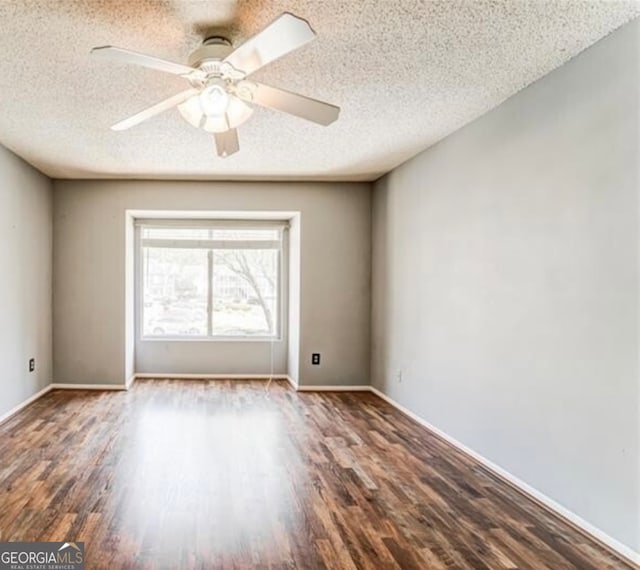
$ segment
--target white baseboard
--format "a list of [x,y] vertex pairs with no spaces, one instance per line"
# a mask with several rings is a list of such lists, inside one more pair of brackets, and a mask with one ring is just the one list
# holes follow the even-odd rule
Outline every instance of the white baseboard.
[[82,384],[60,383],[54,383],[50,385],[50,389],[75,390],[103,390],[122,391],[127,390],[127,386],[124,384]]
[[[239,380],[269,380],[271,373],[259,374],[187,374],[165,373],[135,373],[135,379],[185,379],[208,380],[224,380],[228,379]],[[281,380],[290,380],[287,374],[274,374],[272,379]]]
[[43,396],[51,390],[53,386],[48,385],[30,397],[7,412],[0,416],[0,423],[1,423],[7,420],[12,416],[36,400]]
[[304,385],[296,387],[297,391],[302,392],[325,392],[329,391],[338,392],[365,392],[371,390],[370,386],[362,385],[334,385],[336,386],[328,385]]
[[369,387],[370,391],[415,421],[475,460],[497,476],[548,510],[564,519],[579,530],[585,533],[620,556],[634,564],[640,564],[640,553],[633,550],[615,539],[547,496],[504,469],[460,442],[400,404],[379,390],[373,387]]

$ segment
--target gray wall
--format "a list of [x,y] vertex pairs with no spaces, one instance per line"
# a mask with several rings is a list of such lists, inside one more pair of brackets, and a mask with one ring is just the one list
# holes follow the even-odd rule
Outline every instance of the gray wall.
[[[122,384],[127,376],[125,357],[125,210],[301,211],[300,344],[299,381],[301,385],[328,384],[368,384],[370,357],[370,188],[368,184],[329,183],[253,183],[129,181],[54,181],[54,380],[63,383]],[[212,349],[208,363],[197,362],[199,370],[182,369],[186,373],[263,373],[268,355],[266,349],[253,359],[238,343],[218,343]],[[310,366],[310,354],[315,351],[322,352],[322,366]],[[174,357],[181,349],[175,345],[170,348]]]
[[621,29],[478,120],[393,171],[375,184],[373,214],[372,372],[374,385],[420,416],[628,546],[640,551],[639,530],[638,243],[638,194],[639,22]]
[[[51,269],[52,242],[51,229],[51,181],[6,149],[0,145],[0,362],[3,368],[0,377],[0,416],[47,386],[51,381]],[[28,373],[28,362],[31,357],[36,359],[36,372]]]

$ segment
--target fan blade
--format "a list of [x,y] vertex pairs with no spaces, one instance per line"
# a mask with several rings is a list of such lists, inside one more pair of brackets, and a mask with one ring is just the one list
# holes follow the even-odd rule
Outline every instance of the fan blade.
[[279,58],[299,48],[315,38],[315,34],[306,20],[285,12],[267,27],[241,45],[223,60],[229,63],[234,67],[248,75]]
[[214,133],[214,137],[217,153],[220,157],[225,158],[233,154],[239,150],[239,144],[237,130],[235,129],[230,129],[226,131],[218,133]]
[[115,131],[121,131],[132,127],[148,119],[181,103],[199,92],[199,89],[192,88],[179,93],[160,102],[148,108],[113,125],[111,129]]
[[102,57],[123,63],[137,65],[177,75],[187,75],[192,73],[197,70],[191,67],[133,51],[112,46],[104,46],[100,47],[96,47],[91,50],[91,55]]
[[326,126],[334,122],[339,116],[340,108],[334,105],[281,89],[276,88],[260,83],[254,83],[255,88],[251,89],[249,94],[242,90],[238,92],[238,96],[248,102],[253,103],[269,108],[291,114],[304,119]]

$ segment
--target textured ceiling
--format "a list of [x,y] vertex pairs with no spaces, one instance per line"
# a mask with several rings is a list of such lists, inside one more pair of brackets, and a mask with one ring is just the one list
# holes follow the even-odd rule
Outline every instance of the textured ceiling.
[[[523,0],[288,0],[145,1],[141,0],[0,0],[0,101],[0,142],[53,178],[323,179],[372,180],[490,109],[640,13],[639,1]],[[343,107],[339,121],[325,128],[260,107],[239,130],[241,151],[225,160],[215,156],[211,136],[188,125],[174,109],[126,132],[111,132],[109,125],[187,87],[180,77],[89,57],[91,47],[112,44],[183,63],[208,32],[223,31],[237,44],[255,33],[285,10],[308,19],[318,36],[313,42],[251,76],[270,84],[328,101]]]

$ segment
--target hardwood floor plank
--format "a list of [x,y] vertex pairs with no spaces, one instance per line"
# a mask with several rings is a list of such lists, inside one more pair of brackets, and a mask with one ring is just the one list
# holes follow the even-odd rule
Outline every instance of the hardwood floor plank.
[[482,467],[378,398],[368,393],[297,393],[285,382],[273,382],[267,391],[262,381],[189,380],[140,380],[127,392],[52,391],[0,425],[0,535],[3,540],[75,540],[85,542],[88,568],[174,569],[353,569],[357,570],[418,569],[629,569],[628,565],[491,474]]

